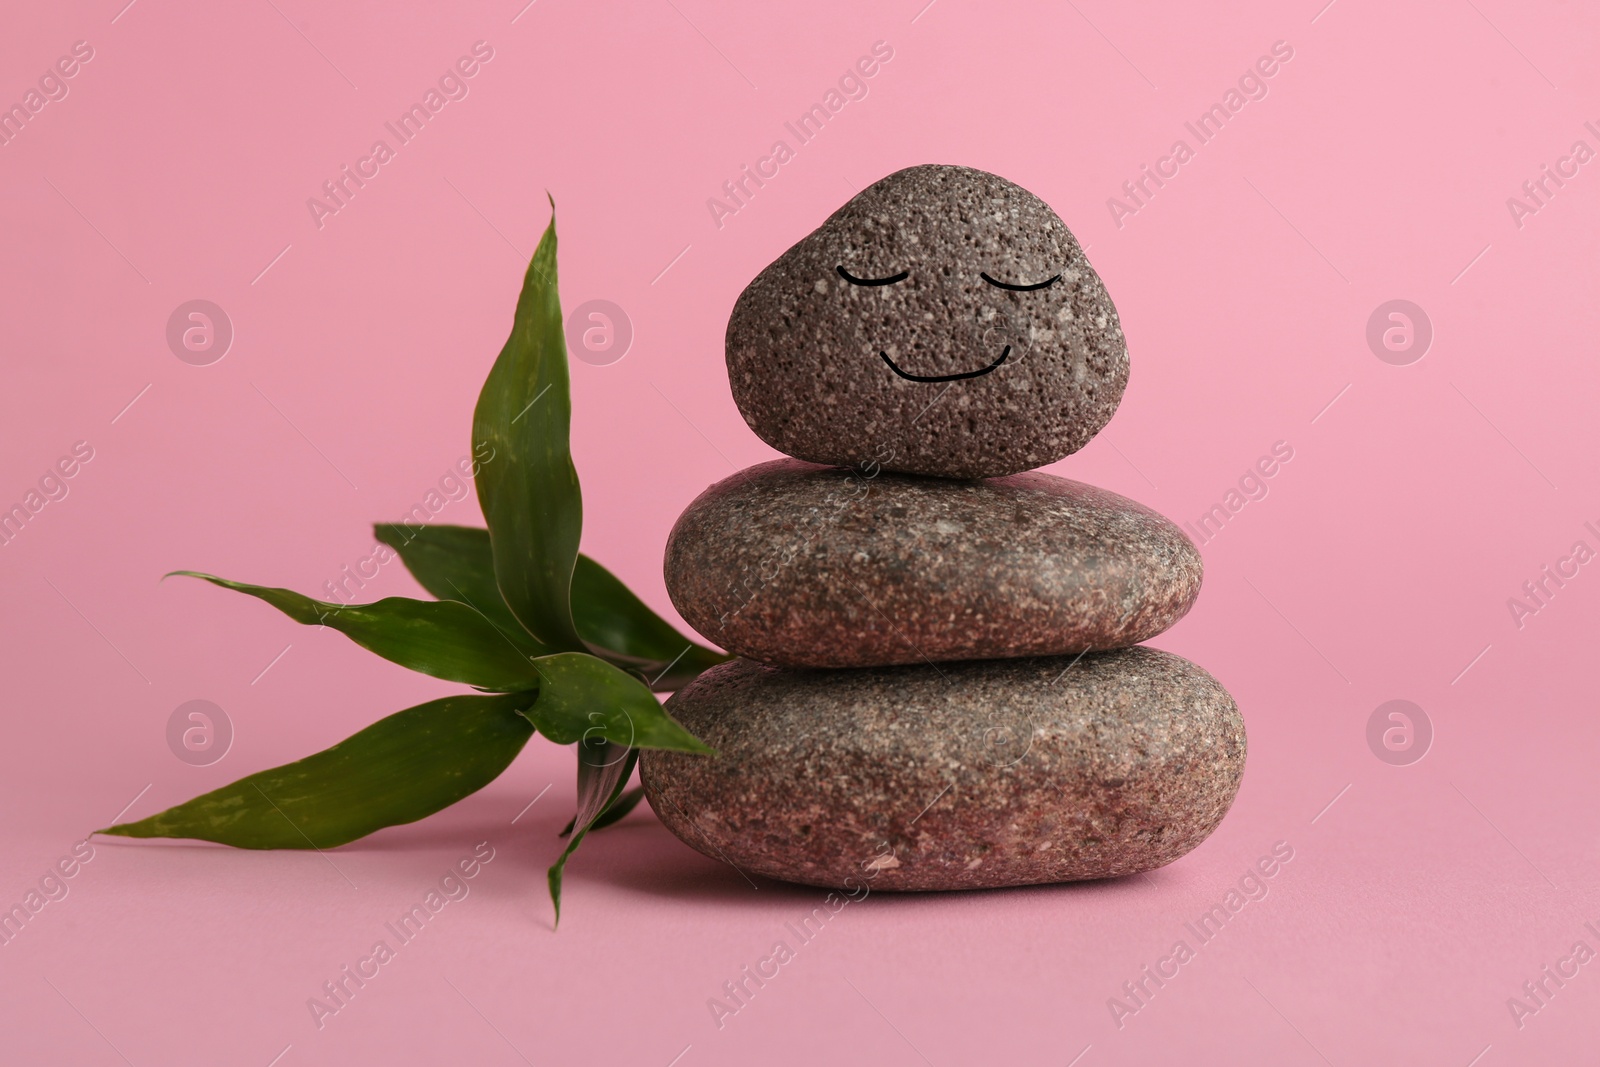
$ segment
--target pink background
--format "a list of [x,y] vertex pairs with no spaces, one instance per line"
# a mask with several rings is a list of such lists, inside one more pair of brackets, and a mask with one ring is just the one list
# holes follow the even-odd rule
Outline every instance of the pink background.
[[[1589,963],[1519,1028],[1506,1002],[1600,923],[1594,660],[1600,570],[1589,564],[1519,629],[1506,601],[1600,522],[1595,344],[1600,162],[1587,165],[1519,228],[1505,201],[1600,123],[1595,16],[1574,3],[1253,1],[1137,11],[1101,0],[995,9],[966,0],[768,5],[652,0],[611,7],[567,2],[365,5],[97,0],[19,8],[0,37],[0,103],[17,100],[80,39],[95,56],[0,154],[5,384],[0,396],[0,501],[9,507],[80,439],[95,456],[0,554],[6,723],[0,897],[7,906],[131,799],[130,819],[332,743],[383,714],[451,691],[236,595],[159,575],[182,566],[313,592],[371,551],[370,521],[400,518],[468,449],[470,405],[507,328],[520,268],[558,199],[564,301],[615,300],[635,323],[633,350],[610,367],[574,363],[574,447],[585,490],[586,548],[666,613],[660,552],[675,515],[708,483],[770,456],[732,406],[720,352],[732,300],[753,274],[869,181],[914,162],[959,162],[1003,173],[1047,198],[1084,242],[1122,313],[1135,368],[1120,414],[1083,452],[1051,467],[1193,522],[1281,439],[1295,456],[1204,550],[1209,578],[1195,611],[1157,643],[1209,668],[1237,697],[1250,729],[1250,766],[1234,810],[1210,841],[1166,870],[1113,883],[867,900],[846,909],[720,1030],[706,1004],[821,900],[817,891],[745,880],[677,843],[645,810],[588,842],[569,870],[565,921],[554,935],[542,879],[574,800],[570,754],[537,740],[505,777],[446,813],[322,856],[108,842],[0,954],[0,1059],[14,1064],[734,1063],[1574,1063],[1594,1057],[1600,962]],[[719,230],[704,203],[880,39],[895,51],[869,88]],[[496,851],[471,888],[319,1031],[305,1003],[483,839]],[[319,230],[304,204],[479,39],[495,50],[469,87]],[[1105,205],[1280,39],[1295,51],[1267,88],[1120,229]],[[1120,1029],[1107,1005],[1243,874],[1282,840],[1294,860]],[[210,367],[180,363],[163,339],[168,314],[194,297],[220,303],[236,327],[231,352]],[[164,735],[173,708],[198,697],[223,706],[237,729],[231,752],[205,769],[174,759]],[[1424,307],[1436,337],[1420,363],[1389,366],[1366,346],[1368,315],[1396,297]],[[1418,703],[1436,731],[1424,760],[1391,767],[1368,750],[1368,715],[1397,697]],[[373,597],[417,592],[396,563],[368,585]],[[476,503],[460,502],[438,521],[478,523]]]

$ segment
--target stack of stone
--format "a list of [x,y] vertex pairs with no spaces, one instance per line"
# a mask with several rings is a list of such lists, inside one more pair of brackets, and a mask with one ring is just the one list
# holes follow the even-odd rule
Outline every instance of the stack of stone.
[[1246,760],[1244,726],[1231,696],[1204,670],[1172,654],[1137,646],[1182,618],[1201,588],[1202,559],[1180,529],[1157,513],[1108,491],[1030,470],[1081,449],[1112,417],[1128,380],[1128,356],[1115,308],[1069,229],[1040,198],[992,174],[946,165],[901,170],[868,188],[763,271],[738,298],[726,335],[733,396],[752,430],[791,458],[748,468],[706,490],[677,521],[664,563],[670,596],[684,618],[708,639],[743,657],[708,671],[669,700],[668,711],[718,752],[714,758],[646,751],[640,765],[646,795],[663,822],[693,848],[749,872],[822,887],[927,890],[1005,886],[1126,875],[1166,864],[1197,846],[1221,821],[1236,794]]

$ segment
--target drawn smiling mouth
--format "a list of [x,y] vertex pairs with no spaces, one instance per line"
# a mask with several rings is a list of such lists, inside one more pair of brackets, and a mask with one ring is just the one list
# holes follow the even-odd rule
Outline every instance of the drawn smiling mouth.
[[987,366],[977,370],[945,375],[914,375],[903,370],[884,352],[880,350],[880,356],[897,375],[906,380],[921,383],[935,383],[971,379],[983,376],[1000,367],[1008,358],[1011,346],[1007,344],[998,358]]

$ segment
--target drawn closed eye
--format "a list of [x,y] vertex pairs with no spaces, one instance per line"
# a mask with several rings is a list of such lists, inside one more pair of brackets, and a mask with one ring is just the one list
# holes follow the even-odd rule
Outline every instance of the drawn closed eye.
[[985,272],[980,272],[980,278],[990,285],[1004,290],[1016,292],[1028,292],[1042,290],[1052,285],[1061,278],[1058,274],[1044,281],[1030,284],[1016,284],[1003,282],[991,277]]
[[894,284],[909,278],[909,271],[903,271],[887,277],[876,279],[864,279],[853,276],[841,265],[836,267],[838,275],[851,284],[859,286],[884,286]]

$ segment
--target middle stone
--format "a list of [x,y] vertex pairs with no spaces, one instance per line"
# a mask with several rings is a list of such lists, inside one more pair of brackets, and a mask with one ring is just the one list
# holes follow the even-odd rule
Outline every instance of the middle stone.
[[668,540],[664,572],[669,595],[683,618],[707,639],[738,655],[781,666],[852,667],[1069,654],[1131,646],[1165,631],[1190,609],[1201,587],[1202,561],[1198,551],[1173,523],[1146,507],[1108,491],[1039,472],[968,482],[883,473],[874,476],[785,458],[746,469],[706,489],[679,518]]

